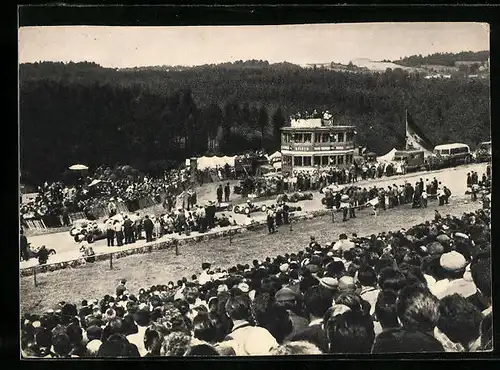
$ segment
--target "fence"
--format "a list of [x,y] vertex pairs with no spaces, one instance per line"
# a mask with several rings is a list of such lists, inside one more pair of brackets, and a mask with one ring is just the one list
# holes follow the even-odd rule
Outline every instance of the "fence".
[[47,227],[42,219],[24,219],[24,222],[28,229],[44,229]]
[[[233,226],[225,228],[217,232],[195,235],[185,239],[176,239],[172,238],[165,240],[160,240],[143,246],[115,252],[98,254],[94,255],[95,262],[108,260],[110,269],[113,269],[113,261],[126,256],[137,254],[149,253],[160,250],[171,249],[175,250],[175,255],[179,255],[179,247],[188,244],[228,237],[230,245],[235,235],[264,228],[268,225],[264,219],[245,226]],[[37,284],[36,275],[42,273],[56,271],[62,269],[73,268],[88,264],[86,255],[69,261],[51,263],[20,269],[21,277],[34,276],[35,287]],[[309,219],[330,214],[330,210],[319,210],[306,214],[290,217],[289,231],[293,231],[292,225],[298,221]]]

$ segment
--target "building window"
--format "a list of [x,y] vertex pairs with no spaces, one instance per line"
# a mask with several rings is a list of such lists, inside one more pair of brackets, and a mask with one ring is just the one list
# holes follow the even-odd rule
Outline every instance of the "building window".
[[329,140],[332,144],[333,143],[337,142],[337,134],[334,133],[330,133],[329,136]]
[[340,133],[338,133],[337,138],[338,142],[344,142],[344,133],[342,132]]
[[312,134],[308,133],[304,134],[304,142],[307,143],[311,143],[312,139]]
[[320,166],[321,164],[321,157],[319,156],[314,156],[314,166]]
[[337,164],[336,157],[337,156],[330,156],[330,163],[331,165],[335,165]]
[[351,132],[347,132],[346,135],[346,141],[349,142],[353,141],[354,139],[354,133],[350,131]]
[[338,165],[343,165],[344,163],[344,157],[345,156],[341,155],[339,156],[338,157]]
[[351,164],[352,162],[352,155],[348,154],[350,155],[346,155],[346,164]]
[[321,137],[323,136],[319,133],[315,133],[315,143],[320,143],[321,141]]
[[328,166],[329,164],[329,156],[323,156],[321,157],[322,159],[322,165],[324,166]]
[[294,159],[294,166],[298,166],[299,167],[303,165],[302,162],[303,164],[302,157],[300,156],[295,156]]
[[322,142],[325,143],[326,143],[330,141],[330,137],[329,134],[322,134]]
[[290,156],[283,156],[282,159],[282,164],[290,166],[292,163],[292,157]]
[[310,156],[306,156],[304,157],[303,158],[303,165],[306,166],[311,166],[311,158]]

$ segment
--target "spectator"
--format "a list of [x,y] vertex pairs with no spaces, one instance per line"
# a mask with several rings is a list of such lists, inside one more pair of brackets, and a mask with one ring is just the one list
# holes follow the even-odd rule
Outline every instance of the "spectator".
[[475,293],[475,288],[474,284],[463,279],[463,277],[467,263],[465,257],[461,254],[455,251],[451,251],[442,255],[440,258],[440,265],[442,269],[444,279],[438,281],[430,288],[432,293],[439,299],[452,294],[457,293],[465,297],[467,297]]
[[165,357],[174,356],[183,356],[189,348],[190,343],[191,339],[187,333],[179,332],[172,332],[165,337],[163,343],[161,350],[161,356],[167,356]]
[[439,311],[440,315],[434,335],[443,345],[446,352],[467,352],[480,335],[480,326],[483,316],[479,310],[474,305],[456,292],[455,294],[443,297],[439,304]]
[[380,291],[377,287],[377,277],[374,269],[367,265],[361,267],[357,274],[357,278],[361,285],[361,289],[360,294],[361,298],[368,302],[370,304],[371,308],[370,314],[373,314],[375,310],[375,304]]
[[334,313],[325,326],[325,328],[329,342],[329,353],[343,354],[348,353],[370,353],[374,339],[374,334],[373,323],[368,316],[359,311],[353,311],[345,306],[340,306],[340,310],[338,314]]
[[258,325],[268,330],[280,345],[284,340],[293,330],[293,325],[286,309],[277,303],[273,296],[269,293],[264,293],[259,295],[258,295],[252,303],[253,315]]
[[125,336],[121,334],[113,334],[103,342],[99,349],[96,357],[122,358],[131,357],[141,357],[137,348],[134,344],[129,343]]
[[304,341],[297,341],[285,343],[279,346],[274,348],[270,351],[269,355],[274,356],[279,356],[302,355],[318,355],[322,354],[321,350],[316,346],[308,342]]
[[310,321],[309,326],[296,334],[289,340],[294,341],[307,341],[317,346],[323,353],[327,353],[329,346],[325,331],[323,329],[323,317],[327,310],[332,304],[329,294],[325,294],[325,291],[318,285],[314,285],[307,290],[304,297],[304,300],[306,311],[309,315]]
[[492,289],[491,284],[491,258],[476,261],[471,264],[471,274],[475,285],[478,291],[473,295],[472,295],[467,298],[481,310],[485,316],[491,311],[491,294]]
[[302,330],[308,327],[310,321],[306,318],[299,305],[299,299],[294,291],[290,288],[284,287],[277,292],[275,296],[277,304],[281,306],[287,310],[292,326],[292,332],[284,339],[289,339]]
[[397,314],[403,328],[410,330],[417,330],[432,336],[439,318],[439,301],[429,290],[420,286],[413,285],[406,287],[399,292],[396,305]]
[[232,321],[233,327],[228,336],[226,336],[225,341],[230,341],[230,345],[234,350],[237,355],[264,355],[268,354],[270,349],[278,344],[275,338],[265,329],[251,324],[251,302],[248,296],[243,295],[233,291],[232,294],[226,304],[226,310],[227,314]]
[[133,316],[133,320],[137,326],[137,333],[133,334],[127,336],[127,340],[131,343],[137,346],[140,356],[145,356],[148,351],[145,347],[144,339],[146,331],[150,322],[150,313],[146,306],[136,311]]
[[209,356],[218,356],[220,355],[215,348],[210,345],[206,344],[198,344],[200,345],[195,345],[190,347],[186,352],[184,356],[204,357]]
[[440,342],[431,335],[414,330],[401,328],[394,328],[383,332],[375,338],[371,353],[375,354],[390,353],[414,353],[437,352],[443,352],[444,350]]
[[383,290],[378,293],[377,300],[375,304],[375,316],[377,320],[374,324],[375,330],[375,334],[378,335],[383,331],[399,327],[398,314],[397,315],[396,302],[398,297],[397,293],[391,290]]
[[166,330],[161,330],[161,327],[156,324],[148,327],[145,332],[144,338],[144,342],[143,346],[147,352],[143,357],[159,357],[161,354],[161,350],[163,342],[163,335]]
[[119,284],[116,288],[116,295],[117,297],[122,296],[127,289],[125,285],[127,281],[125,280],[127,279],[121,279]]

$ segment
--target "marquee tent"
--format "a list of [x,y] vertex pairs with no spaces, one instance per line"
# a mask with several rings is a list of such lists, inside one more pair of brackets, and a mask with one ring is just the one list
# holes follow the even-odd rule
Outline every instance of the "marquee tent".
[[[214,156],[210,157],[205,156],[197,158],[197,168],[200,170],[204,170],[210,168],[222,167],[227,164],[234,167],[235,163],[236,156],[231,156],[233,157],[228,156],[220,157]],[[185,160],[186,166],[190,166],[190,158]]]
[[392,161],[397,150],[394,147],[391,151],[384,155],[377,158],[377,161],[382,162],[388,162]]

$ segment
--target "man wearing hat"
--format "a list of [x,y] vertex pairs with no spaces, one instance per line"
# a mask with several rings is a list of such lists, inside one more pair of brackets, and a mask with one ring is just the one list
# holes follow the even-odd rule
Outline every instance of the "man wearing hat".
[[455,251],[452,251],[441,255],[439,262],[443,271],[444,279],[438,281],[430,287],[431,292],[439,299],[449,295],[452,295],[456,293],[466,298],[472,295],[476,292],[476,288],[473,282],[463,279],[467,263],[465,257],[461,254]]
[[146,242],[152,242],[153,240],[153,236],[154,224],[147,214],[146,216],[145,214],[144,220],[142,226],[144,229],[146,236]]
[[126,282],[126,279],[121,279],[121,280],[119,284],[116,288],[116,295],[117,297],[122,296],[127,289],[125,286]]
[[299,296],[291,289],[287,287],[284,287],[275,294],[275,298],[278,305],[284,307],[287,311],[293,327],[292,331],[285,339],[285,341],[289,340],[297,333],[307,328],[309,324],[308,320],[303,313],[299,306]]

